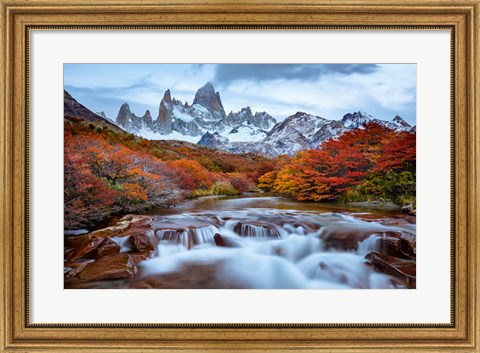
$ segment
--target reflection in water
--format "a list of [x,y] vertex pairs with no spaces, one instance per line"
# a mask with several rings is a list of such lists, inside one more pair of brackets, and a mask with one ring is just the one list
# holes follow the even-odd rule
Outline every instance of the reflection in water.
[[[268,197],[210,198],[192,201],[171,209],[158,209],[150,212],[156,250],[150,258],[137,264],[138,274],[134,278],[125,280],[78,283],[71,287],[108,288],[318,288],[405,288],[407,283],[392,271],[381,271],[365,260],[365,255],[372,252],[403,258],[407,264],[414,264],[415,249],[411,246],[415,233],[415,225],[403,221],[400,214],[376,214],[378,221],[372,219],[372,213],[358,212],[314,203],[300,203],[281,198]],[[128,243],[124,238],[114,238],[122,247],[122,251],[129,252]],[[381,220],[386,218],[399,220],[388,225]],[[369,221],[361,220],[364,214]]]

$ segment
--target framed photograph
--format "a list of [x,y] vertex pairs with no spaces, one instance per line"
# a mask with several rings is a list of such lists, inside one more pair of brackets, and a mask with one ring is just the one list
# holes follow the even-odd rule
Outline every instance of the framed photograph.
[[422,1],[399,3],[383,1],[218,2],[108,1],[0,1],[2,14],[1,166],[2,282],[1,352],[71,352],[264,350],[281,351],[355,352],[391,351],[480,352],[478,319],[479,211],[478,1]]

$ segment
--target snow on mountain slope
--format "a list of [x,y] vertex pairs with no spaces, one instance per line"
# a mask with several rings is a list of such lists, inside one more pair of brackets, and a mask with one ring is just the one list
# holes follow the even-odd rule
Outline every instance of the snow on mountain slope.
[[127,103],[122,104],[115,123],[127,131],[148,139],[175,139],[193,142],[209,147],[218,148],[236,153],[252,152],[273,156],[284,154],[294,155],[300,149],[317,148],[325,141],[331,138],[336,138],[348,130],[360,128],[367,122],[375,122],[395,130],[415,131],[416,127],[409,124],[398,115],[390,121],[378,119],[367,113],[360,111],[346,114],[339,120],[331,120],[303,112],[298,112],[279,123],[266,112],[259,112],[253,113],[250,107],[246,107],[237,112],[226,114],[219,94],[209,82],[198,90],[191,105],[172,98],[170,90],[165,91],[164,95],[160,102],[157,119],[153,119],[148,110],[140,117],[131,112]]

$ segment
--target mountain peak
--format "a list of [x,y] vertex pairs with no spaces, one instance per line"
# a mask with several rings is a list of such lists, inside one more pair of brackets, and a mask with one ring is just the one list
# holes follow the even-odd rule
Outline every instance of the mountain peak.
[[292,116],[297,118],[300,117],[304,116],[309,114],[307,114],[307,113],[299,111],[298,111]]
[[144,112],[146,113],[141,117],[141,119],[147,126],[152,127],[152,122],[153,122],[151,114],[149,110],[148,109]]
[[206,84],[197,90],[194,100],[193,104],[202,104],[198,101],[200,101],[204,98],[208,97],[213,97],[215,94],[215,90],[213,85],[209,82],[206,83]]
[[368,119],[368,120],[372,119],[372,116],[365,112],[357,111],[359,112],[349,113],[345,114],[342,119],[342,121],[345,121],[355,119]]
[[408,123],[398,115],[397,115],[391,120],[398,125],[399,125],[403,127],[410,127],[410,124]]
[[165,92],[163,97],[162,100],[165,103],[170,103],[172,102],[171,93],[169,89],[168,88]]
[[196,104],[200,105],[207,109],[213,116],[216,119],[220,119],[225,118],[226,115],[218,92],[215,92],[213,85],[209,81],[197,91],[192,105]]
[[365,123],[374,119],[373,118],[369,113],[359,111],[352,113],[348,113],[344,115],[341,121],[347,128],[356,128],[360,127]]
[[132,122],[132,120],[136,117],[131,111],[129,106],[126,102],[121,105],[121,106],[117,115],[116,122],[119,126],[123,128],[127,128]]
[[131,112],[128,103],[127,104],[126,102],[122,104],[120,108],[120,111],[126,111]]
[[212,94],[216,93],[215,92],[215,90],[213,84],[211,82],[207,82],[206,84],[199,89],[199,91],[210,92]]
[[197,143],[198,145],[210,147],[217,146],[228,143],[229,142],[228,138],[221,136],[218,132],[214,132],[213,134],[207,131],[201,138]]
[[250,107],[248,106],[244,108],[243,107],[241,111],[243,111],[250,115],[252,115],[252,112]]

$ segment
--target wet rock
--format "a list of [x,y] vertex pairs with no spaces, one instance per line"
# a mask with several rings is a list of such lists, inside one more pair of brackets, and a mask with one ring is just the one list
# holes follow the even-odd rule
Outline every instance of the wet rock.
[[121,232],[116,235],[118,237],[123,237],[130,236],[136,234],[149,234],[153,231],[152,224],[149,220],[142,220],[144,221],[139,221],[136,223],[132,224],[125,230]]
[[238,234],[245,237],[266,238],[284,238],[287,234],[283,229],[276,225],[271,223],[256,221],[240,221],[234,226],[233,230]]
[[406,258],[416,258],[416,235],[405,231],[387,231],[379,232],[378,229],[343,227],[330,227],[325,229],[322,235],[326,248],[333,248],[345,250],[358,250],[359,244],[371,237],[375,237],[373,244],[374,248],[368,249],[375,251],[391,256]]
[[95,238],[112,237],[116,236],[120,233],[129,228],[130,224],[125,222],[121,223],[118,223],[117,225],[101,229],[87,234],[90,238]]
[[209,218],[208,216],[208,221],[212,224],[218,227],[218,226],[222,226],[224,224],[224,220],[223,222],[219,217],[215,216],[210,216]]
[[334,248],[346,250],[357,250],[358,244],[379,231],[375,228],[359,228],[352,226],[346,227],[348,226],[336,227],[330,226],[324,228],[321,236],[325,243],[326,248]]
[[112,256],[118,254],[120,251],[121,247],[114,241],[110,238],[108,237],[104,239],[104,240],[96,250],[96,254],[93,256],[97,259],[108,256]]
[[130,236],[130,242],[132,246],[133,249],[138,252],[148,251],[152,251],[152,253],[155,249],[155,248],[150,238],[147,234],[143,233],[137,233]]
[[378,214],[366,213],[345,213],[348,215],[362,220],[368,222],[373,222],[388,226],[397,226],[406,225],[412,223],[406,218],[410,216],[399,216],[391,217],[379,216]]
[[129,288],[134,288],[138,285],[142,287],[146,284],[152,288],[161,289],[226,289],[235,288],[240,289],[246,287],[241,284],[236,282],[235,277],[228,280],[220,279],[223,267],[217,262],[206,264],[195,262],[188,264],[184,264],[173,272],[154,274],[139,278],[135,278]]
[[110,237],[102,238],[91,238],[87,237],[83,239],[83,243],[76,244],[75,243],[76,247],[72,249],[67,249],[65,252],[65,259],[70,262],[76,261],[80,259],[96,259],[107,256],[111,256],[120,253],[120,246],[114,241]]
[[85,281],[106,280],[118,279],[132,277],[138,272],[134,262],[129,254],[124,253],[116,255],[102,258],[87,265],[78,275],[79,278]]
[[386,255],[408,259],[415,259],[416,255],[415,243],[415,237],[413,234],[406,232],[398,232],[388,231],[383,233],[372,235],[376,237],[377,247],[376,249],[371,249]]
[[87,234],[76,236],[65,237],[65,245],[69,248],[77,248],[95,239],[119,237],[128,236],[134,233],[151,230],[151,219],[146,217],[140,216],[127,215],[113,226],[94,231]]
[[69,263],[64,266],[64,275],[65,279],[73,277],[77,275],[93,260],[89,260],[91,261],[86,261]]
[[68,261],[66,260],[71,256],[72,256],[75,251],[75,249],[69,248],[64,248],[64,261]]
[[86,239],[86,241],[82,244],[78,246],[75,250],[71,252],[69,257],[66,259],[71,262],[72,262],[85,257],[92,256],[95,251],[100,244],[103,243],[104,239],[100,238],[98,239]]
[[130,214],[126,215],[121,218],[119,223],[121,223],[125,222],[130,224],[140,222],[151,221],[152,219],[151,217],[142,215],[141,215]]
[[368,261],[380,272],[391,275],[399,279],[409,288],[415,288],[416,284],[416,265],[415,261],[411,261],[390,256],[374,252],[371,252],[364,257]]
[[407,254],[413,254],[415,258],[416,252],[416,235],[408,232],[401,232],[400,237],[406,243],[402,243],[402,251]]
[[128,253],[135,264],[136,264],[142,261],[146,260],[150,258],[153,252],[151,251],[140,251],[142,252],[138,252]]
[[143,230],[151,230],[152,219],[149,217],[137,215],[127,215],[120,219],[115,225],[94,231],[84,235],[65,237],[65,244],[69,247],[75,248],[93,239],[103,238],[124,237]]
[[242,247],[242,243],[238,240],[231,237],[224,236],[218,233],[214,235],[215,244],[218,246],[223,247],[235,248]]
[[85,235],[75,236],[65,237],[64,240],[64,245],[68,248],[77,248],[83,245],[93,239],[95,239],[88,234],[83,234]]
[[405,218],[406,221],[411,224],[416,224],[416,216],[414,215],[406,215]]

